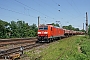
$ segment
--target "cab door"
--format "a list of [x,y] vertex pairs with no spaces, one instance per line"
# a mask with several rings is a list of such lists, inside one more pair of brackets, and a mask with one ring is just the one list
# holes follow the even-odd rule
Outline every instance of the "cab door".
[[54,34],[53,29],[53,28],[52,26],[50,30],[51,31],[51,35],[53,38],[53,32]]

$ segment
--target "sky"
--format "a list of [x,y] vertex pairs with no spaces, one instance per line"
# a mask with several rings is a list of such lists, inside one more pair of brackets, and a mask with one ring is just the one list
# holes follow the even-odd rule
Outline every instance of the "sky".
[[[90,0],[0,0],[0,19],[4,21],[10,22],[11,21],[16,21],[20,20],[24,21],[30,25],[34,24],[33,23],[37,25],[38,21],[38,15],[40,18],[40,24],[44,24],[57,23],[61,25],[59,26],[63,26],[72,25],[74,27],[82,29],[83,27],[83,22],[85,27],[86,25],[85,26],[86,20],[86,11],[88,14],[88,19],[89,21],[90,11]],[[60,22],[55,22],[58,21]]]

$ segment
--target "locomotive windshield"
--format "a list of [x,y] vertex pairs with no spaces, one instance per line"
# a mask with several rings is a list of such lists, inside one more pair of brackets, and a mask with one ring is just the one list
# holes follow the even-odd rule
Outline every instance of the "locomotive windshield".
[[48,30],[48,26],[42,26],[44,27],[39,27],[39,30]]

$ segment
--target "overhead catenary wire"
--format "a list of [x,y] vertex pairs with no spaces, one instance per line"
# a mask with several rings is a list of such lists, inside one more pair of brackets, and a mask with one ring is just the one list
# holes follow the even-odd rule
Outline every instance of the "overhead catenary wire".
[[81,13],[74,1],[72,0],[72,1],[76,7],[79,13],[81,14]]
[[[56,5],[60,5],[60,7],[61,7],[65,10],[69,12],[68,10],[67,10],[55,1],[53,0],[52,0]],[[73,7],[72,4],[71,4],[66,0],[67,1],[69,5]],[[78,14],[80,13],[78,12],[73,8]],[[73,18],[73,14],[70,12],[72,15]],[[84,15],[82,14],[78,15],[81,16],[79,15]],[[73,2],[75,5],[74,1]],[[75,16],[75,18],[76,18],[76,17]],[[78,16],[77,16],[77,17],[78,17]]]
[[25,6],[41,14],[52,19],[55,19],[51,17],[35,9],[19,1],[15,0],[17,2],[24,6]]
[[[25,7],[25,11],[31,12],[29,11],[30,9],[28,7],[24,6]],[[25,14],[23,11],[23,14],[20,12],[17,14],[21,14],[24,15],[22,14],[27,15],[25,16],[29,15],[29,13]],[[58,7],[59,6],[61,5],[57,3]],[[13,13],[16,13],[16,9],[15,12]],[[44,20],[44,19],[45,18],[41,19]],[[44,16],[46,17],[45,14]],[[18,1],[20,0],[16,0]],[[36,16],[35,18],[37,18]],[[55,1],[56,0],[54,0],[54,1]],[[48,3],[48,5],[49,5],[49,4]],[[22,6],[23,6],[23,5],[22,4]],[[62,5],[61,6],[62,8]],[[53,7],[53,6],[52,5],[52,7]],[[63,6],[63,8],[64,8],[64,7]],[[35,10],[36,10],[36,9],[35,8]],[[12,11],[11,10],[11,12],[12,12]],[[40,12],[41,12],[41,11],[40,10]],[[65,13],[65,12],[64,11],[64,13]],[[41,18],[42,18],[42,17],[41,16]]]
[[[37,17],[30,15],[19,12],[12,10],[1,7],[0,8],[1,9],[8,11],[19,14],[32,17],[34,18],[38,18]],[[44,19],[40,18],[42,19],[39,20],[46,20]]]
[[[52,1],[57,5],[59,6],[57,7],[61,7],[65,10],[72,14],[71,17],[73,17],[73,14],[63,7],[61,6],[63,5],[61,5],[55,1],[53,0]],[[70,16],[70,15],[64,12],[63,13],[65,14]],[[59,9],[58,11],[60,11]],[[61,12],[62,12],[62,11],[61,10]]]
[[[38,0],[41,2],[46,5],[50,8],[54,10],[55,10],[55,13],[56,11],[59,15],[60,9],[57,8],[52,6],[53,5],[49,5],[49,4],[42,1],[43,0]],[[58,19],[54,18],[52,18],[56,20]],[[56,16],[58,15],[53,14]]]
[[[38,3],[34,0],[33,1],[39,5],[40,6],[41,6],[50,13],[56,16],[56,15],[49,10],[46,9],[48,8],[46,8],[39,3]],[[55,19],[54,17],[53,19]]]
[[[56,5],[60,5],[60,7],[62,7],[64,9],[69,12],[68,10],[65,9],[64,7],[61,6],[60,4],[59,4],[56,1],[52,0]],[[78,9],[78,7],[77,10],[75,8],[73,8],[76,12],[82,15]],[[71,3],[70,4],[68,0],[66,0],[68,2],[69,5],[73,7],[73,5]],[[75,5],[74,1],[72,0]],[[73,17],[73,14],[70,12],[72,14]],[[77,6],[76,7],[77,7]],[[78,10],[78,11],[77,10]]]
[[57,8],[50,5],[40,0],[39,1],[43,3],[51,8],[51,7],[57,11],[58,11]]
[[[56,12],[61,12],[60,11],[60,9],[57,9],[57,8],[50,5],[46,3],[41,0],[38,0],[48,6],[50,8],[56,10]],[[57,7],[61,5],[59,4],[58,4]],[[56,16],[55,13],[54,15]],[[58,13],[58,14],[59,14],[60,13]],[[57,20],[57,19],[56,18],[56,20]]]
[[66,0],[68,4],[72,7],[75,12],[79,14],[79,13],[73,6],[68,0]]
[[[68,0],[66,0],[67,2],[74,10],[75,11],[77,12],[79,16],[78,16],[74,18],[71,19],[75,19],[81,16],[81,15],[85,15],[83,14],[81,14],[78,9],[77,7],[77,10],[75,9],[71,3],[70,4]],[[73,0],[72,1],[74,4],[76,6]]]
[[[80,13],[78,7],[77,10],[73,7],[72,4],[71,5],[68,1],[68,5],[69,3],[71,7],[72,6],[72,7],[76,13],[78,13],[79,16],[75,16],[70,12],[72,14],[71,16],[72,18],[68,20],[73,20],[74,18],[74,20],[78,18],[83,15],[85,15]],[[55,0],[51,0],[57,5],[59,5]],[[60,7],[61,7],[65,10],[69,12],[68,10],[63,7],[62,6],[61,4]],[[73,0],[74,6],[75,4]],[[76,7],[77,7],[77,6],[76,5]],[[68,15],[69,15],[69,14],[68,13]],[[71,22],[71,24],[72,24],[72,23]]]
[[[61,7],[65,10],[72,14],[71,17],[73,17],[73,14],[69,11],[63,7],[61,6],[63,5],[61,5],[55,1],[53,0],[52,1],[57,5],[59,6],[57,7]],[[66,14],[64,11],[63,14],[64,12],[67,16],[68,15],[70,14]],[[57,10],[60,11],[62,12],[62,10]]]
[[53,2],[59,6],[61,5],[59,4],[53,0],[52,0]]
[[29,16],[34,18],[38,18],[30,15],[27,15],[23,13],[15,11],[8,9],[1,7],[0,8],[1,9],[6,10],[12,12],[23,15]]

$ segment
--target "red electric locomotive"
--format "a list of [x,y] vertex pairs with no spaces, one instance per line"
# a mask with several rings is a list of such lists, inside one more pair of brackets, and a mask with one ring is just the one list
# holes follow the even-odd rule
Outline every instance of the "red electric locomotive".
[[38,31],[38,41],[40,42],[44,42],[42,41],[47,42],[53,41],[53,40],[61,37],[64,36],[64,30],[62,28],[56,27],[51,24],[46,24],[48,25],[43,25],[39,26]]
[[38,41],[41,42],[49,42],[54,40],[55,39],[60,39],[62,37],[68,37],[74,35],[79,35],[84,34],[84,32],[76,31],[63,29],[58,27],[56,27],[51,24],[46,24],[48,25],[40,25],[38,29]]

